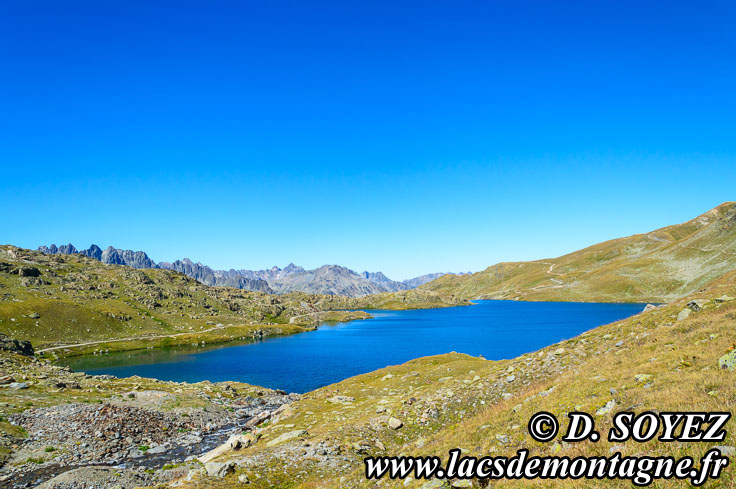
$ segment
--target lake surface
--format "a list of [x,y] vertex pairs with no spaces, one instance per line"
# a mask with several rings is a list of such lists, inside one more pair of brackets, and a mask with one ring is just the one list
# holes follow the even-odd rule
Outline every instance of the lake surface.
[[420,357],[454,351],[496,360],[512,358],[575,336],[589,329],[634,315],[643,309],[644,304],[617,304],[496,301],[476,301],[475,305],[438,309],[403,311],[369,311],[375,318],[334,325],[322,325],[316,331],[226,347],[149,350],[67,359],[67,366],[92,374],[110,374],[120,377],[136,375],[164,380],[197,382],[202,380],[219,381],[231,380],[302,393],[360,374]]

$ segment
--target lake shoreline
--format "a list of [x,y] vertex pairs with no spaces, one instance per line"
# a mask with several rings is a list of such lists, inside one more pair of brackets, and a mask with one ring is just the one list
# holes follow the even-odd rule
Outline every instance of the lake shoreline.
[[[417,358],[456,351],[493,360],[508,359],[574,336],[595,327],[628,317],[641,311],[645,305],[640,303],[527,302],[486,300],[476,302],[472,308],[442,308],[402,310],[368,310],[370,319],[337,323],[323,323],[317,328],[310,329],[311,335],[278,335],[219,343],[168,345],[164,348],[120,351],[102,355],[81,355],[58,361],[82,372],[120,376],[136,375],[170,381],[193,382],[204,380],[217,381],[235,380],[293,392],[305,392],[364,373]],[[192,367],[198,362],[204,362],[199,369]]]

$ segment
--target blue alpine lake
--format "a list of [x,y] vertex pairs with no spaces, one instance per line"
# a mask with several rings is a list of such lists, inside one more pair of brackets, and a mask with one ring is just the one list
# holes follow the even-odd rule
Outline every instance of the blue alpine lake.
[[174,348],[116,353],[67,359],[65,363],[74,369],[92,374],[110,374],[120,377],[136,375],[164,380],[196,382],[201,380],[220,381],[230,380],[302,393],[360,374],[420,357],[454,351],[492,359],[509,359],[575,336],[589,329],[634,315],[643,309],[644,304],[618,303],[585,303],[529,302],[485,300],[472,305],[438,309],[399,311],[369,310],[375,318],[334,325],[322,325],[315,331],[243,344],[206,348]]

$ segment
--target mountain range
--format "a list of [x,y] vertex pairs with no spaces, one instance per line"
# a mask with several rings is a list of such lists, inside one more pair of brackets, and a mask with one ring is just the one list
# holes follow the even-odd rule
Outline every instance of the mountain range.
[[265,270],[216,270],[186,258],[172,262],[154,262],[145,252],[118,249],[110,246],[103,250],[93,243],[88,249],[79,250],[71,244],[63,245],[40,246],[38,250],[45,254],[80,254],[108,264],[125,265],[134,268],[158,268],[174,270],[193,278],[206,285],[215,286],[226,286],[253,291],[282,294],[296,291],[310,293],[359,297],[378,293],[403,291],[415,288],[446,274],[442,273],[429,274],[402,281],[391,280],[381,272],[364,272],[360,274],[340,265],[325,265],[315,269],[309,270],[291,263],[284,268],[275,267]]

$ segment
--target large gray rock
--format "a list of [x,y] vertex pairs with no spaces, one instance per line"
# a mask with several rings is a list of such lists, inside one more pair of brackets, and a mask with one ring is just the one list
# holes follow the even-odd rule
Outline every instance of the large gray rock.
[[301,429],[300,430],[296,430],[285,433],[275,438],[267,443],[267,447],[271,447],[282,443],[296,438],[301,437],[307,434],[307,430]]
[[403,422],[397,418],[393,417],[390,417],[388,421],[388,425],[390,428],[395,430],[399,429],[403,426]]
[[226,463],[220,462],[209,462],[205,464],[205,470],[208,476],[216,478],[223,478],[230,473],[234,471],[235,464],[231,462]]
[[34,349],[29,341],[13,339],[4,334],[0,333],[0,350],[4,350],[13,352],[21,354],[27,356],[34,356]]
[[616,404],[615,400],[610,400],[602,407],[597,410],[595,414],[600,416],[606,414],[610,412],[615,408]]
[[699,312],[706,306],[709,301],[701,299],[694,299],[696,300],[689,301],[686,306],[690,309],[695,312]]
[[17,271],[18,275],[22,277],[39,277],[41,274],[40,270],[37,269],[39,268],[33,267],[20,267]]

